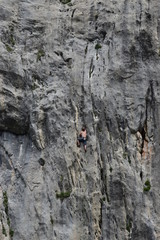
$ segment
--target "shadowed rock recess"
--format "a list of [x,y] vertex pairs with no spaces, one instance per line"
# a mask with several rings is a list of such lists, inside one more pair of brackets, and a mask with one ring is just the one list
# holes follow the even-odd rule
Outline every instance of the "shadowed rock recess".
[[[0,0],[0,7],[0,240],[160,240],[160,61],[160,0],[154,0],[81,0]],[[77,134],[85,124],[88,133],[87,152],[85,153],[83,147],[77,148],[76,144]]]

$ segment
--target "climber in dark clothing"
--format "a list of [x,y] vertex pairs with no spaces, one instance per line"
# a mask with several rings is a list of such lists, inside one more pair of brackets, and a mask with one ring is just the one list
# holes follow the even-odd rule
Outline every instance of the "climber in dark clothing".
[[87,135],[86,128],[84,127],[82,127],[82,129],[80,133],[78,138],[77,139],[77,146],[80,147],[80,143],[83,143],[85,151],[86,152],[87,151],[86,147],[87,141]]

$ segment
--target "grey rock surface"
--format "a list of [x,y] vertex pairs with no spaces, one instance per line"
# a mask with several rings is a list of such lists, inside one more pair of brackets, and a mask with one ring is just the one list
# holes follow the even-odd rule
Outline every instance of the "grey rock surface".
[[[101,0],[85,0],[81,1],[73,0],[25,0],[0,0],[0,240],[137,240],[160,240],[160,160],[160,27],[160,4],[158,0],[121,0],[117,1]],[[88,133],[87,154],[83,149],[76,146],[77,134],[85,124]]]

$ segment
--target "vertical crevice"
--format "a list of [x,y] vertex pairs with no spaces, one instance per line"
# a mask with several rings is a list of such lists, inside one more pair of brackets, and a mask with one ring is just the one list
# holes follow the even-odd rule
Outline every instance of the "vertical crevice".
[[144,143],[146,140],[146,120],[144,126],[139,129],[139,131],[142,137],[141,150],[141,156],[143,153]]
[[93,57],[91,60],[89,71],[89,78],[91,78],[93,72],[95,67],[93,64]]
[[82,93],[81,97],[80,104],[79,108],[80,112],[79,114],[81,119],[82,119],[83,125],[86,125],[85,120],[85,116],[84,112],[85,106],[85,97],[86,93],[84,87],[84,85],[82,85],[81,88]]
[[153,81],[150,81],[150,84],[147,91],[146,96],[146,106],[145,119],[143,123],[141,121],[141,124],[139,128],[139,132],[141,133],[142,138],[141,151],[141,155],[143,154],[144,144],[149,141],[148,130],[148,121],[152,120],[149,118],[153,117],[153,124],[156,124],[155,117],[155,98],[153,86]]
[[107,200],[108,204],[110,201],[108,192],[107,183],[107,172],[106,165],[105,165],[103,156],[101,153],[101,159],[102,165],[101,167],[99,162],[100,169],[101,185],[101,193],[103,197],[102,199],[103,201]]
[[141,169],[140,174],[141,182],[143,179],[143,171]]
[[101,207],[100,206],[100,211],[99,224],[99,228],[101,232],[101,236],[102,234],[102,223],[103,219],[102,221],[103,214],[102,210],[103,212],[103,198],[100,203]]

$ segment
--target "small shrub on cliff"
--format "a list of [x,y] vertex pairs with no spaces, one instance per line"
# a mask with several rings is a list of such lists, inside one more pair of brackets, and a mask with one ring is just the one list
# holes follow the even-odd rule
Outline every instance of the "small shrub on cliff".
[[66,4],[71,2],[71,0],[61,0],[59,1],[63,4]]
[[5,228],[2,222],[2,234],[6,236],[7,238],[7,233]]
[[103,47],[98,43],[95,45],[95,49],[97,50]]
[[147,178],[147,181],[145,183],[144,190],[143,188],[144,192],[148,192],[151,188],[151,185],[149,180]]
[[13,237],[14,233],[14,232],[10,227],[9,233],[10,237]]
[[66,191],[68,192],[64,192],[56,193],[56,197],[62,200],[64,200],[66,198],[70,197],[71,191]]

